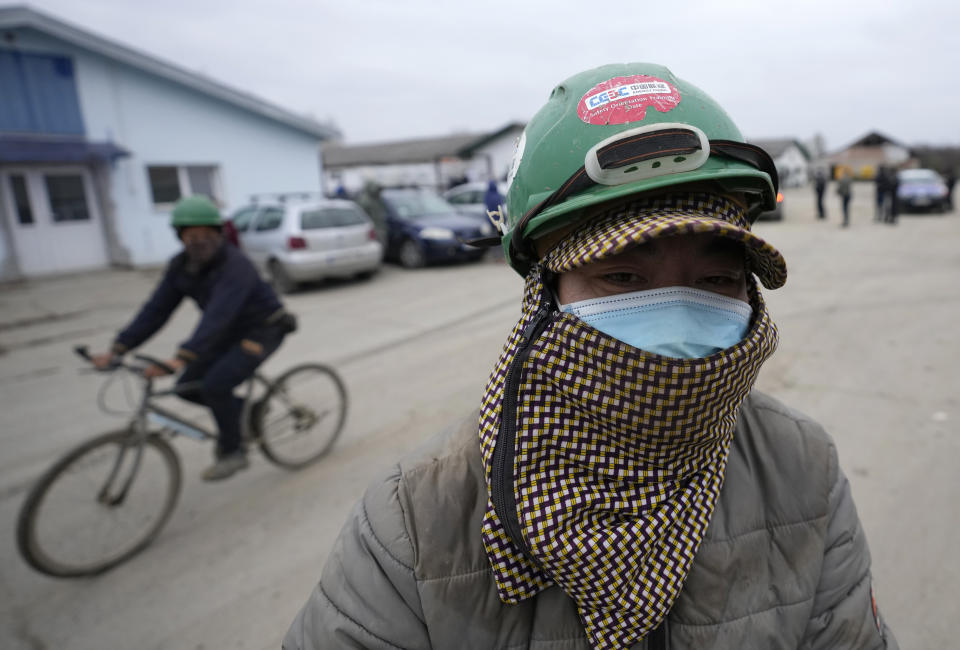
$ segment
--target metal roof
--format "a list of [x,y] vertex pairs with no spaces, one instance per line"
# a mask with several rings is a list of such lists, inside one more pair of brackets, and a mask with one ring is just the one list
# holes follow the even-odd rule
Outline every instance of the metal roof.
[[492,140],[513,130],[524,128],[522,123],[510,123],[505,126],[492,132],[480,133],[465,133],[446,136],[413,139],[369,144],[347,145],[331,143],[325,146],[322,151],[324,169],[333,170],[364,165],[379,165],[425,163],[430,163],[447,158],[468,158],[476,149]]
[[0,7],[0,29],[30,28],[79,47],[189,88],[197,92],[217,99],[322,139],[338,138],[341,134],[334,126],[324,124],[282,108],[253,95],[227,86],[200,73],[190,71],[93,33],[23,5]]
[[847,147],[875,147],[889,144],[902,147],[907,148],[899,142],[877,131],[871,131],[849,145]]
[[770,139],[750,140],[751,144],[757,145],[763,149],[774,159],[778,158],[792,146],[796,146],[800,151],[803,156],[809,160],[810,156],[805,147],[795,139],[789,138],[779,138],[777,139]]

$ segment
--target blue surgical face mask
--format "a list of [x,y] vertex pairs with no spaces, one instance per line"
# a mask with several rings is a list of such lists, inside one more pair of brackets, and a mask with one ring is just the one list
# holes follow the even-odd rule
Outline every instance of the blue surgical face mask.
[[560,305],[561,310],[575,315],[594,328],[633,347],[663,356],[678,358],[702,358],[740,342],[748,330],[753,308],[746,302],[707,291],[684,287],[667,287],[658,289],[619,294]]

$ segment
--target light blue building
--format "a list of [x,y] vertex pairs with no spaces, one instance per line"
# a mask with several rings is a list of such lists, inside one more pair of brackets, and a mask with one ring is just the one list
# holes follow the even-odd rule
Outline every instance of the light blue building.
[[169,224],[170,207],[181,195],[208,194],[226,211],[247,201],[252,193],[321,190],[322,172],[319,151],[321,142],[340,136],[335,128],[293,113],[251,95],[94,34],[27,7],[0,7],[0,280],[115,265],[147,265],[161,263],[178,248]]

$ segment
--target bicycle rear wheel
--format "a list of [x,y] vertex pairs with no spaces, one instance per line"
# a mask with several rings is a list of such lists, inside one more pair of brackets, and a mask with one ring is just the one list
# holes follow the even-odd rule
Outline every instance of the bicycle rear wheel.
[[86,442],[71,451],[51,467],[31,489],[20,512],[17,530],[18,549],[26,562],[37,571],[56,577],[79,577],[99,574],[125,561],[146,547],[167,521],[177,502],[181,483],[180,463],[175,451],[166,440],[153,433],[139,441],[126,429],[101,435]]
[[253,409],[253,429],[259,432],[259,444],[265,456],[274,463],[288,468],[297,469],[316,461],[328,452],[343,428],[348,406],[347,395],[343,383],[334,370],[321,364],[307,363],[290,368],[272,383],[263,398]]

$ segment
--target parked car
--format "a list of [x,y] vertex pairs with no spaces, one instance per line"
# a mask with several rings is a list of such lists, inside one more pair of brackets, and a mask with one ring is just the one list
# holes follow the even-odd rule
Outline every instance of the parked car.
[[897,172],[898,184],[896,198],[899,211],[904,212],[912,211],[917,212],[946,212],[949,208],[948,189],[942,177],[935,171],[931,169],[907,169]]
[[[456,208],[458,212],[488,220],[487,212],[484,199],[488,186],[488,182],[468,182],[456,186],[443,193],[443,197]],[[506,184],[501,182],[497,185],[501,196],[506,197]]]
[[783,206],[784,197],[782,191],[778,191],[776,199],[776,206],[774,209],[762,212],[758,215],[757,220],[760,221],[781,221],[784,217],[784,204]]
[[357,204],[349,200],[277,196],[269,202],[252,204],[235,211],[230,220],[238,233],[244,251],[270,278],[278,290],[285,293],[293,290],[300,282],[333,278],[372,276],[380,268],[384,249],[377,237],[371,220]]
[[486,249],[469,246],[466,241],[493,236],[494,232],[491,222],[457,213],[453,206],[433,191],[421,188],[387,188],[380,191],[378,201],[380,205],[369,208],[383,214],[386,224],[386,257],[408,268],[420,267],[432,262],[444,261],[477,260],[484,255]]

